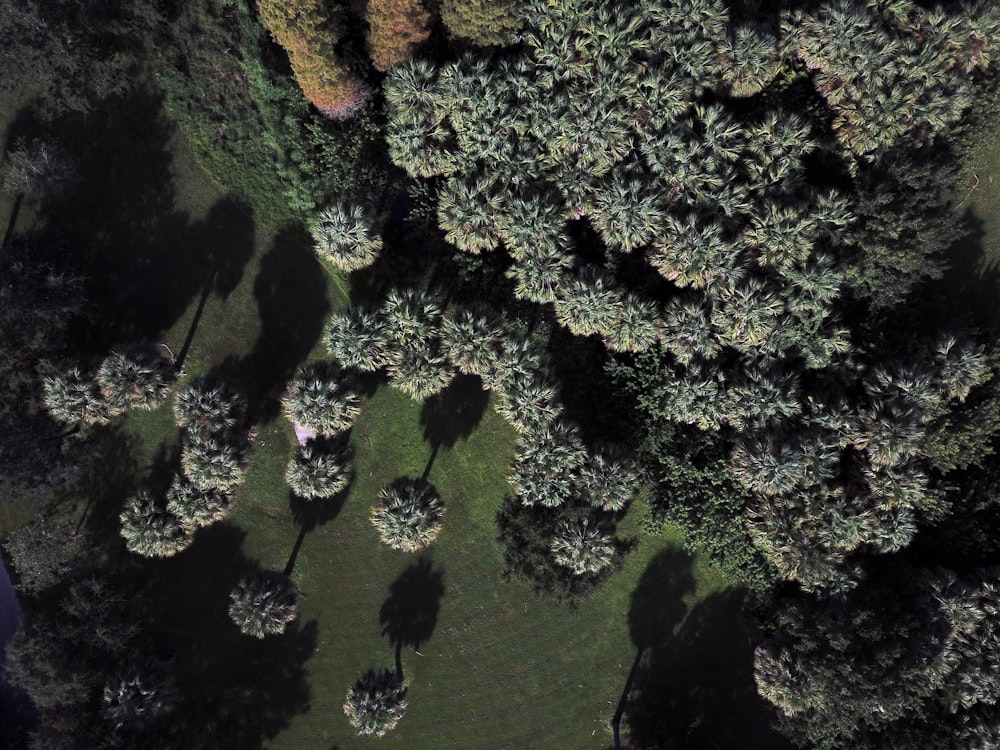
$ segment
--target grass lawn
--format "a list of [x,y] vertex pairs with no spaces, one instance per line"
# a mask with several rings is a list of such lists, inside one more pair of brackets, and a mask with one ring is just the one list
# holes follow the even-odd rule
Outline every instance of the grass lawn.
[[[184,357],[190,377],[215,368],[235,378],[247,393],[259,429],[251,471],[230,521],[200,531],[192,548],[169,560],[151,561],[128,556],[117,539],[110,554],[131,570],[153,606],[148,628],[171,646],[184,692],[202,699],[206,717],[193,717],[188,746],[200,748],[198,722],[224,722],[228,748],[316,749],[371,747],[376,741],[354,737],[341,708],[348,685],[367,667],[394,666],[397,648],[383,630],[401,636],[400,662],[410,686],[410,706],[398,729],[377,744],[397,748],[605,748],[611,744],[610,722],[640,645],[644,659],[635,682],[636,696],[664,708],[648,731],[675,736],[678,746],[747,749],[784,747],[767,728],[769,714],[753,689],[751,645],[738,617],[742,592],[728,587],[706,563],[682,552],[676,536],[647,536],[638,527],[644,508],[634,507],[619,533],[639,539],[621,571],[575,609],[537,596],[523,582],[503,580],[494,518],[503,498],[515,437],[471,381],[433,407],[419,404],[384,386],[373,391],[350,438],[355,450],[355,478],[344,498],[311,507],[291,499],[282,477],[294,435],[278,410],[277,394],[300,362],[324,354],[319,344],[324,318],[347,300],[346,286],[319,267],[302,229],[259,227],[203,172],[149,98],[122,104],[122,111],[60,134],[80,157],[85,188],[65,207],[43,211],[23,207],[17,226],[46,221],[64,229],[89,270],[96,307],[91,325],[81,333],[96,352],[133,339],[161,341]],[[178,439],[168,407],[156,412],[130,415],[112,429],[113,447],[98,472],[114,478],[91,498],[90,520],[110,538],[120,501],[135,486],[176,468]],[[426,556],[395,552],[380,544],[367,516],[380,485],[402,474],[422,475],[433,457],[428,476],[446,500],[445,528]],[[290,559],[305,597],[300,618],[287,635],[259,642],[240,636],[226,617],[227,594],[240,575],[258,565],[282,569]],[[6,101],[7,137],[31,128]]]

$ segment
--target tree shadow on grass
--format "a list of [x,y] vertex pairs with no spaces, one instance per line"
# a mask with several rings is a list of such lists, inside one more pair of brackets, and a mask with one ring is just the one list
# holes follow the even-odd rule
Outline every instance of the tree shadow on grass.
[[420,423],[423,428],[423,438],[433,448],[423,474],[425,480],[429,475],[435,459],[441,447],[450,448],[460,440],[466,440],[480,423],[488,403],[489,393],[483,389],[479,376],[467,375],[458,375],[446,389],[425,400],[420,413]]
[[950,268],[940,283],[940,287],[953,307],[957,317],[962,315],[971,316],[973,323],[980,327],[995,330],[1000,328],[1000,310],[994,302],[1000,289],[1000,258],[986,257],[984,249],[985,228],[983,221],[968,207],[963,218],[967,231],[952,244],[948,253]]
[[280,394],[298,365],[305,360],[320,337],[324,319],[330,309],[325,272],[316,259],[309,243],[309,236],[299,229],[286,229],[277,235],[271,248],[262,260],[260,269],[254,283],[254,293],[260,320],[260,333],[252,351],[244,358],[231,358],[222,364],[222,370],[242,384],[247,395],[252,420],[256,423],[270,423],[280,412]]
[[[791,746],[770,728],[774,714],[766,702],[757,695],[753,675],[753,647],[741,619],[741,609],[745,593],[744,589],[730,588],[712,594],[695,606],[675,635],[668,634],[649,646],[642,658],[626,705],[624,730],[632,746],[646,748],[718,748],[722,750],[782,750]],[[655,617],[650,622],[657,624],[660,618]]]
[[230,523],[224,522],[199,530],[192,546],[171,559],[150,561],[136,560],[135,573],[145,581],[148,627],[162,647],[176,655],[176,668],[184,703],[177,714],[182,725],[178,729],[185,747],[220,747],[254,750],[288,726],[292,717],[309,709],[310,693],[305,663],[315,651],[318,639],[316,622],[291,624],[284,634],[260,640],[242,634],[228,616],[229,594],[243,576],[259,569],[257,562],[242,555],[245,532]]
[[421,557],[417,562],[411,565],[391,584],[388,597],[380,609],[379,616],[382,632],[395,645],[395,660],[397,676],[403,679],[402,659],[401,655],[403,646],[411,646],[415,651],[432,636],[436,625],[441,599],[445,593],[442,570],[434,568],[433,562],[428,557]]

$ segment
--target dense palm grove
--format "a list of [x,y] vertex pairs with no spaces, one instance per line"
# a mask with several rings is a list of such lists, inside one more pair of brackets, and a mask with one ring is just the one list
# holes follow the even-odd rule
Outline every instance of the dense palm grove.
[[[1000,743],[996,473],[991,462],[1000,415],[995,334],[937,284],[947,269],[946,249],[967,230],[950,196],[968,120],[993,96],[1000,13],[989,1],[933,4],[891,0],[762,3],[713,0],[500,0],[343,3],[312,0],[209,3],[0,2],[1,82],[5,89],[36,92],[40,121],[98,108],[145,69],[206,168],[262,217],[305,225],[327,270],[352,280],[352,304],[328,317],[323,337],[329,359],[302,364],[276,396],[297,439],[284,476],[294,496],[313,508],[343,495],[352,482],[351,428],[363,408],[364,383],[380,379],[418,402],[437,396],[459,378],[476,378],[518,437],[506,501],[496,514],[506,573],[529,579],[538,591],[572,600],[608,580],[630,548],[615,532],[637,492],[649,497],[649,528],[671,523],[748,593],[745,611],[758,637],[753,670],[759,693],[777,709],[779,729],[797,746],[821,748],[990,748]],[[3,402],[0,406],[0,485],[13,499],[31,499],[39,516],[4,539],[30,618],[7,650],[9,679],[32,698],[40,718],[25,748],[212,745],[232,724],[188,708],[108,560],[88,559],[89,534],[59,516],[60,498],[76,491],[114,422],[128,411],[172,408],[182,445],[172,474],[123,498],[118,527],[128,552],[147,557],[183,555],[199,533],[228,516],[253,458],[255,427],[247,395],[224,373],[188,377],[182,357],[153,342],[122,341],[96,355],[73,336],[88,325],[83,287],[57,237],[7,235],[0,260]],[[447,524],[446,499],[424,478],[401,477],[383,486],[369,516],[381,542],[404,553],[425,550]],[[299,613],[293,556],[285,571],[251,571],[231,591],[231,625],[250,638],[277,640]],[[38,139],[9,145],[1,176],[5,190],[40,207],[57,200],[76,180],[72,159],[57,142]],[[401,720],[411,698],[400,670],[370,669],[349,686],[343,711],[359,734],[382,736]],[[106,25],[87,21],[98,5]]]

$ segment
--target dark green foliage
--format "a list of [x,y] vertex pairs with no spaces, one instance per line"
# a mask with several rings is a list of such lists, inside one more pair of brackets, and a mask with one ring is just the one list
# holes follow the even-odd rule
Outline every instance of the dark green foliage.
[[78,176],[77,164],[58,141],[40,138],[35,138],[29,141],[21,137],[5,156],[0,169],[0,188],[10,193],[31,200],[57,200],[77,184]]
[[52,515],[39,518],[23,525],[6,535],[3,546],[17,576],[17,590],[28,594],[37,593],[73,577],[83,563],[85,556],[94,540],[86,533],[81,533],[73,519]]

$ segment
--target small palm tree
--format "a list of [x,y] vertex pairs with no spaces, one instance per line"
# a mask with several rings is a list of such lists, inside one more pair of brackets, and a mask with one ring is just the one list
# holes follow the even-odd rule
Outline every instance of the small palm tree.
[[313,439],[297,447],[287,467],[285,477],[290,488],[302,498],[315,499],[332,497],[347,487],[351,476],[351,467],[347,446]]
[[395,549],[408,552],[417,551],[429,546],[440,533],[444,506],[435,487],[424,480],[401,477],[383,486],[380,491],[378,500],[371,510],[371,520],[382,542]]
[[183,477],[177,476],[166,493],[166,511],[178,518],[181,523],[189,528],[203,527],[224,519],[228,515],[235,503],[235,498],[230,494],[217,488],[200,489]]
[[181,466],[184,474],[194,487],[204,491],[219,490],[225,492],[231,491],[244,480],[248,462],[245,438],[231,433],[222,433],[204,438],[186,435],[182,443]]
[[310,231],[315,242],[314,248],[319,256],[347,273],[369,266],[375,262],[382,247],[382,240],[371,216],[360,205],[347,203],[330,206],[320,211],[310,225]]
[[156,345],[138,344],[113,351],[103,360],[96,375],[96,380],[107,402],[114,408],[124,411],[132,409],[149,410],[155,409],[166,400],[176,381],[177,372],[172,361]]
[[153,497],[144,490],[126,500],[120,516],[121,526],[120,530],[129,551],[148,557],[170,557],[188,547],[194,539],[190,531],[174,514],[167,511],[163,502]]
[[621,448],[615,445],[608,444],[599,447],[588,454],[587,458],[580,471],[579,486],[581,494],[594,508],[611,512],[622,511],[635,492],[638,481],[638,473],[632,460]]
[[368,735],[383,736],[394,728],[403,716],[408,704],[407,689],[400,678],[389,667],[378,670],[370,669],[363,674],[353,683],[348,691],[344,705],[344,710],[351,724],[359,735]]
[[177,424],[186,430],[189,435],[198,438],[204,438],[236,429],[245,424],[247,417],[247,407],[244,398],[225,382],[215,376],[203,376],[196,379],[177,393],[174,404],[174,413]]
[[243,634],[262,639],[269,635],[275,635],[283,633],[287,625],[296,619],[301,594],[289,575],[276,571],[260,571],[243,577],[230,594],[229,616]]
[[332,436],[350,429],[360,412],[361,407],[359,395],[351,388],[349,377],[332,363],[316,362],[303,366],[288,386],[282,399],[285,414],[293,424],[315,434]]
[[571,570],[574,575],[581,575],[598,573],[612,563],[615,553],[614,536],[586,518],[578,521],[563,521],[557,528],[551,547],[554,558],[558,564]]
[[342,366],[364,372],[373,372],[386,365],[387,354],[386,339],[383,331],[385,323],[381,316],[365,308],[354,306],[344,312],[332,316],[328,324],[325,337],[326,346],[332,357]]
[[52,418],[61,423],[72,426],[83,424],[105,424],[122,412],[108,403],[94,378],[84,373],[80,368],[75,366],[62,370],[57,370],[50,365],[42,379],[43,400],[47,410]]

